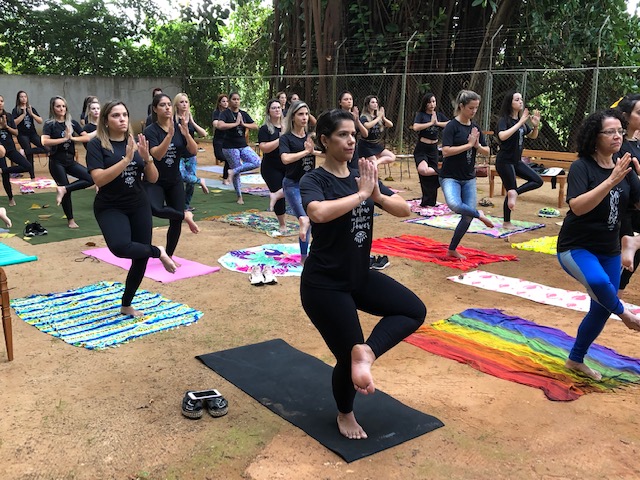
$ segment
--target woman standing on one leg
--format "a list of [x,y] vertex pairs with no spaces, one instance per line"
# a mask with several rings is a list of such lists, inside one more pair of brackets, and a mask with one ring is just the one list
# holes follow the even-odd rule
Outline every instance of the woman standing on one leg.
[[[85,143],[90,139],[76,121],[71,119],[65,98],[59,96],[51,97],[50,105],[49,118],[45,123],[43,129],[42,144],[50,148],[49,161],[49,171],[57,186],[56,204],[61,205],[67,218],[69,228],[79,228],[74,219],[71,198],[71,192],[91,187],[94,183],[90,174],[84,166],[75,161],[75,142]],[[67,175],[71,175],[78,179],[70,183]]]
[[416,114],[412,130],[418,132],[419,137],[414,150],[414,158],[419,176],[419,180],[422,192],[421,207],[436,206],[437,192],[440,186],[439,179],[439,166],[438,137],[440,132],[447,124],[449,120],[442,112],[436,112],[436,99],[434,93],[428,93],[422,98],[420,109]]
[[300,227],[299,234],[299,242],[302,264],[306,260],[310,235],[310,222],[301,200],[299,182],[304,175],[315,168],[315,157],[319,152],[315,150],[313,140],[307,133],[309,114],[308,106],[303,102],[299,101],[291,105],[285,121],[285,126],[280,141],[280,154],[282,162],[286,167],[285,176],[283,180],[283,188],[287,204],[292,208],[299,222]]
[[612,312],[617,314],[628,328],[640,331],[640,318],[627,309],[617,297],[621,268],[621,255],[619,234],[621,214],[630,203],[640,206],[640,182],[630,166],[632,157],[627,153],[615,162],[613,157],[620,149],[625,132],[622,127],[624,120],[621,113],[615,110],[606,110],[589,115],[582,125],[577,138],[579,158],[572,163],[568,176],[567,199],[570,208],[560,230],[557,247],[559,263],[568,274],[583,284],[591,298],[590,309],[579,326],[575,342],[566,362],[568,368],[582,373],[596,380],[601,380],[601,374],[583,363],[589,348],[601,332]]
[[[12,115],[16,124],[18,132],[18,141],[30,165],[29,173],[31,180],[35,179],[34,164],[34,154],[43,153],[48,153],[48,148],[44,147],[36,130],[35,124],[42,124],[43,121],[36,109],[30,105],[27,93],[21,89],[17,94],[16,99],[16,105],[12,112]],[[31,148],[32,144],[36,148]],[[32,191],[26,193],[34,193]]]
[[184,156],[195,155],[197,151],[197,144],[189,132],[186,121],[182,120],[179,124],[175,122],[172,109],[172,102],[169,96],[162,94],[154,96],[152,113],[153,121],[144,131],[144,135],[149,142],[149,148],[159,174],[157,182],[153,183],[145,182],[144,186],[149,199],[153,216],[170,220],[167,235],[166,253],[172,258],[176,249],[181,233],[182,220],[186,221],[192,233],[198,233],[199,229],[193,218],[193,212],[184,212],[185,192],[179,168],[179,160]]
[[[97,127],[99,119],[101,106],[97,99],[88,103],[85,115],[85,122],[83,127],[83,131],[87,133],[89,139],[93,139],[96,135]],[[87,148],[87,143],[85,143],[85,148]]]
[[440,176],[440,181],[447,204],[451,210],[461,215],[461,219],[455,230],[447,252],[448,256],[463,259],[467,258],[456,251],[460,242],[474,218],[478,218],[489,227],[493,227],[493,223],[486,217],[482,211],[476,209],[476,197],[475,158],[478,151],[485,155],[489,154],[489,149],[478,125],[472,121],[478,109],[481,97],[476,93],[468,90],[463,90],[458,93],[456,103],[455,118],[446,125],[443,132],[442,148],[444,160]]
[[[180,171],[182,179],[185,184],[185,210],[190,212],[194,210],[190,205],[194,192],[194,185],[199,185],[204,193],[208,195],[209,191],[204,178],[197,177],[197,159],[196,154],[188,157],[182,157],[180,160]],[[175,114],[175,120],[178,124],[183,118],[187,124],[189,132],[193,138],[197,132],[201,137],[206,136],[207,132],[195,122],[191,114],[188,96],[184,93],[179,93],[174,98],[173,106]]]
[[[515,208],[517,198],[521,194],[541,187],[543,183],[541,177],[522,161],[522,156],[524,137],[534,139],[538,137],[540,118],[540,114],[537,110],[530,116],[528,109],[524,107],[524,102],[520,93],[513,91],[506,94],[503,100],[500,112],[500,118],[498,122],[497,134],[501,144],[496,159],[496,169],[507,192],[503,207],[504,223],[505,228],[511,226],[511,213]],[[525,179],[526,183],[517,187],[516,176]],[[527,124],[527,120],[531,121],[532,127]]]
[[[2,182],[9,201],[9,206],[16,206],[13,196],[10,178],[11,173],[21,173],[30,171],[30,165],[27,159],[15,148],[15,144],[13,136],[19,134],[12,115],[5,111],[4,106],[4,97],[0,96],[0,144],[5,148],[5,154],[0,159],[0,168],[2,172]],[[12,166],[8,166],[6,162],[7,159],[11,160],[16,165]]]
[[115,256],[132,260],[125,284],[122,300],[121,313],[133,316],[142,316],[143,312],[134,309],[131,304],[135,294],[142,281],[149,258],[159,258],[167,271],[174,273],[177,267],[162,246],[152,246],[152,217],[150,205],[142,184],[142,174],[147,182],[154,183],[158,178],[158,171],[149,152],[149,145],[143,135],[138,135],[138,145],[134,141],[129,121],[128,108],[121,102],[109,102],[103,108],[97,137],[88,143],[87,150],[87,165],[92,177],[99,189],[94,202],[94,213],[109,249]]
[[[403,218],[411,213],[403,197],[393,193],[378,181],[376,165],[366,160],[360,160],[359,180],[355,171],[347,167],[355,147],[355,124],[350,113],[339,110],[332,110],[319,116],[317,126],[317,143],[326,156],[323,166],[303,176],[300,187],[303,201],[313,225],[314,241],[303,270],[300,289],[303,308],[337,360],[332,377],[333,394],[338,408],[337,424],[341,434],[350,439],[364,439],[368,436],[356,419],[353,408],[356,393],[371,394],[376,390],[370,367],[380,356],[416,330],[425,321],[426,309],[422,301],[412,292],[388,276],[369,268],[369,258],[372,239],[374,203],[393,215]],[[382,317],[365,342],[357,310]]]
[[285,208],[284,192],[282,187],[286,169],[285,165],[281,162],[279,147],[281,128],[282,130],[282,112],[280,102],[276,99],[272,99],[267,102],[265,124],[260,127],[258,134],[259,147],[263,153],[263,157],[260,168],[261,174],[267,185],[270,191],[270,201],[269,210],[275,212],[279,223],[279,230],[282,234],[286,233]]
[[258,129],[258,127],[248,113],[240,109],[240,95],[236,92],[232,92],[229,97],[229,108],[222,113],[218,122],[218,128],[224,130],[225,134],[223,142],[223,153],[229,164],[229,180],[234,186],[237,196],[237,204],[245,204],[242,197],[240,173],[252,170],[260,166],[260,158],[251,147],[248,146],[245,135],[246,129]]
[[357,171],[359,159],[358,144],[359,137],[368,137],[368,131],[361,121],[358,107],[355,105],[352,93],[348,91],[342,91],[338,98],[338,107],[343,110],[348,111],[352,114],[356,128],[356,144],[352,158],[347,166]]
[[396,157],[392,152],[385,148],[384,139],[384,129],[393,127],[393,123],[385,116],[385,107],[379,106],[377,97],[371,95],[366,97],[364,101],[363,114],[360,119],[364,126],[368,130],[368,135],[361,138],[358,144],[359,155],[368,159],[377,165],[389,164],[394,162]]
[[218,124],[221,113],[228,108],[228,98],[226,94],[220,94],[217,99],[216,108],[212,114],[212,124],[214,128],[213,140],[214,156],[217,162],[223,164],[223,178],[222,183],[225,185],[229,185],[228,175],[229,165],[223,153],[222,147],[225,131],[218,128]]

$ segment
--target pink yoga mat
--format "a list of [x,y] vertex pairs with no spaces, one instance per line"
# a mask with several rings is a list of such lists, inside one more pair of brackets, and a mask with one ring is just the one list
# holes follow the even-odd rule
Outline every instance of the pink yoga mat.
[[[218,271],[221,267],[212,267],[178,257],[174,255],[173,260],[181,265],[173,275],[166,271],[158,258],[150,258],[145,274],[145,276],[159,282],[166,283],[197,276],[204,275]],[[83,254],[94,257],[105,262],[122,268],[126,270],[130,268],[131,263],[130,259],[119,258],[115,256],[105,247],[83,251]]]

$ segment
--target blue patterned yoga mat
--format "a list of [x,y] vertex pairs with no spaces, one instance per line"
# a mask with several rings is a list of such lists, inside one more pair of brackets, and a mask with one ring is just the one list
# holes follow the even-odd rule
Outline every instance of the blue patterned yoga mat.
[[138,290],[131,306],[146,313],[141,317],[131,317],[120,313],[121,299],[124,288],[124,284],[117,282],[100,282],[92,285],[57,293],[39,294],[11,300],[11,306],[22,320],[42,331],[75,346],[91,349],[104,349],[153,333],[195,323],[204,313],[145,290]]

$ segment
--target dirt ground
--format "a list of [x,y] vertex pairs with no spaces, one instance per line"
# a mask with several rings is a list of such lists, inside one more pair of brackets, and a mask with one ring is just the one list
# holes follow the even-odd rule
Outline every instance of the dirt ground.
[[[377,386],[405,404],[443,420],[445,427],[372,456],[349,464],[230,384],[193,357],[197,355],[280,337],[303,351],[331,364],[332,356],[300,307],[298,277],[281,277],[276,287],[252,288],[246,276],[224,269],[216,273],[164,285],[145,278],[141,287],[205,312],[195,325],[144,337],[116,348],[96,352],[71,346],[25,324],[12,313],[15,360],[8,363],[4,345],[0,346],[0,478],[5,479],[378,479],[640,479],[640,389],[636,387],[605,394],[591,394],[567,403],[548,401],[540,390],[501,380],[403,342],[378,360],[373,370]],[[429,323],[471,307],[496,308],[574,334],[582,314],[446,281],[459,271],[436,265],[392,257],[387,273],[415,291],[427,305]],[[38,255],[39,261],[5,267],[12,298],[71,289],[102,280],[124,281],[125,271],[103,263],[75,262],[88,241],[105,246],[102,236],[31,246],[16,236],[5,242],[25,253]],[[468,234],[461,244],[494,253],[517,254],[521,261],[491,264],[483,269],[570,290],[583,288],[564,273],[553,256],[511,249],[508,241]],[[185,226],[177,254],[210,265],[229,250],[272,242],[266,235],[216,222],[200,221],[201,234],[192,235]],[[186,389],[218,388],[230,402],[229,415],[216,419],[206,415],[196,422],[181,417],[180,402]],[[558,232],[557,219],[540,219],[535,213],[542,207],[555,206],[557,193],[546,183],[540,190],[526,194],[519,201],[513,219],[542,220],[547,228],[512,237],[517,242]],[[452,232],[403,223],[387,214],[375,218],[375,238],[406,234],[422,235],[447,243]],[[621,322],[611,320],[597,341],[627,355],[640,356],[639,336],[626,329]],[[413,164],[410,179],[405,163],[402,181],[397,164],[392,170],[395,181],[387,183],[408,199],[420,195]],[[635,275],[623,299],[640,305],[639,277]],[[199,164],[213,164],[210,144],[199,158]],[[478,180],[479,198],[488,195],[488,179]],[[493,197],[496,207],[485,210],[501,217],[502,197]],[[363,329],[369,331],[377,319],[362,314]],[[157,242],[164,244],[165,227],[153,232]],[[359,418],[364,427],[376,419]]]

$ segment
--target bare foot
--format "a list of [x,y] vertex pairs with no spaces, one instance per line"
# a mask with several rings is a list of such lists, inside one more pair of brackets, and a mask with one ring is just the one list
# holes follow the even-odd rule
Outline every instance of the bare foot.
[[622,250],[622,266],[627,270],[632,272],[634,268],[634,260],[635,254],[639,246],[637,241],[634,237],[626,235],[622,237],[621,244]]
[[68,228],[74,229],[79,228],[79,225],[75,222],[76,221],[72,219],[68,221]]
[[57,186],[56,189],[57,190],[56,197],[56,204],[59,206],[67,192],[66,187],[62,186]]
[[513,224],[509,221],[505,221],[502,223],[502,227],[508,229],[513,227]]
[[4,207],[0,207],[0,220],[4,221],[5,224],[7,228],[11,228],[12,227],[12,223],[8,216],[7,215],[6,210]]
[[241,196],[237,198],[237,204],[241,205],[245,205],[243,204],[245,203],[242,197]]
[[189,227],[191,231],[191,232],[196,234],[200,231],[198,226],[193,219],[193,213],[189,211],[188,211],[184,213],[184,218]]
[[299,218],[299,226],[300,224],[299,236],[300,240],[305,241],[307,240],[307,233],[310,227],[310,221],[308,217],[303,216]]
[[279,189],[277,192],[273,193],[270,192],[269,195],[270,199],[269,203],[269,207],[268,211],[273,211],[275,206],[276,202],[284,197],[283,189]]
[[487,227],[492,228],[494,227],[494,225],[492,221],[487,217],[485,215],[483,211],[481,210],[479,210],[479,220],[487,226]]
[[625,308],[624,312],[619,315],[625,326],[632,330],[640,331],[640,318],[627,309]]
[[228,179],[227,177],[227,179],[223,179],[222,182],[223,185],[230,185],[230,183]]
[[175,273],[175,272],[177,268],[171,257],[168,256],[164,247],[160,246],[156,247],[160,250],[160,256],[159,258],[165,269],[167,271],[170,273]]
[[364,439],[368,438],[366,433],[358,423],[353,412],[347,414],[339,413],[337,417],[337,422],[340,433],[347,438],[352,439]]
[[209,194],[209,190],[207,186],[206,185],[205,179],[201,179],[200,181],[200,185],[202,190],[205,194]]
[[465,260],[467,257],[456,250],[447,250],[447,256],[455,258],[462,260]]
[[172,257],[171,258],[174,263],[176,267],[176,269],[181,267],[181,264],[178,262]]
[[568,369],[579,372],[599,382],[602,378],[602,375],[597,371],[592,369],[583,363],[576,362],[567,358],[565,365]]
[[138,310],[135,310],[133,307],[129,306],[128,307],[122,306],[120,312],[124,315],[129,315],[133,317],[140,317],[144,316],[143,312]]
[[371,367],[376,358],[370,347],[366,344],[358,344],[353,347],[351,353],[351,375],[355,390],[360,393],[365,394],[371,394],[375,392],[375,387],[371,371]]
[[515,208],[516,202],[518,195],[517,191],[515,190],[509,190],[507,193],[507,205],[509,209],[513,211]]
[[9,206],[16,206],[16,202],[14,198],[11,198],[9,201]]

